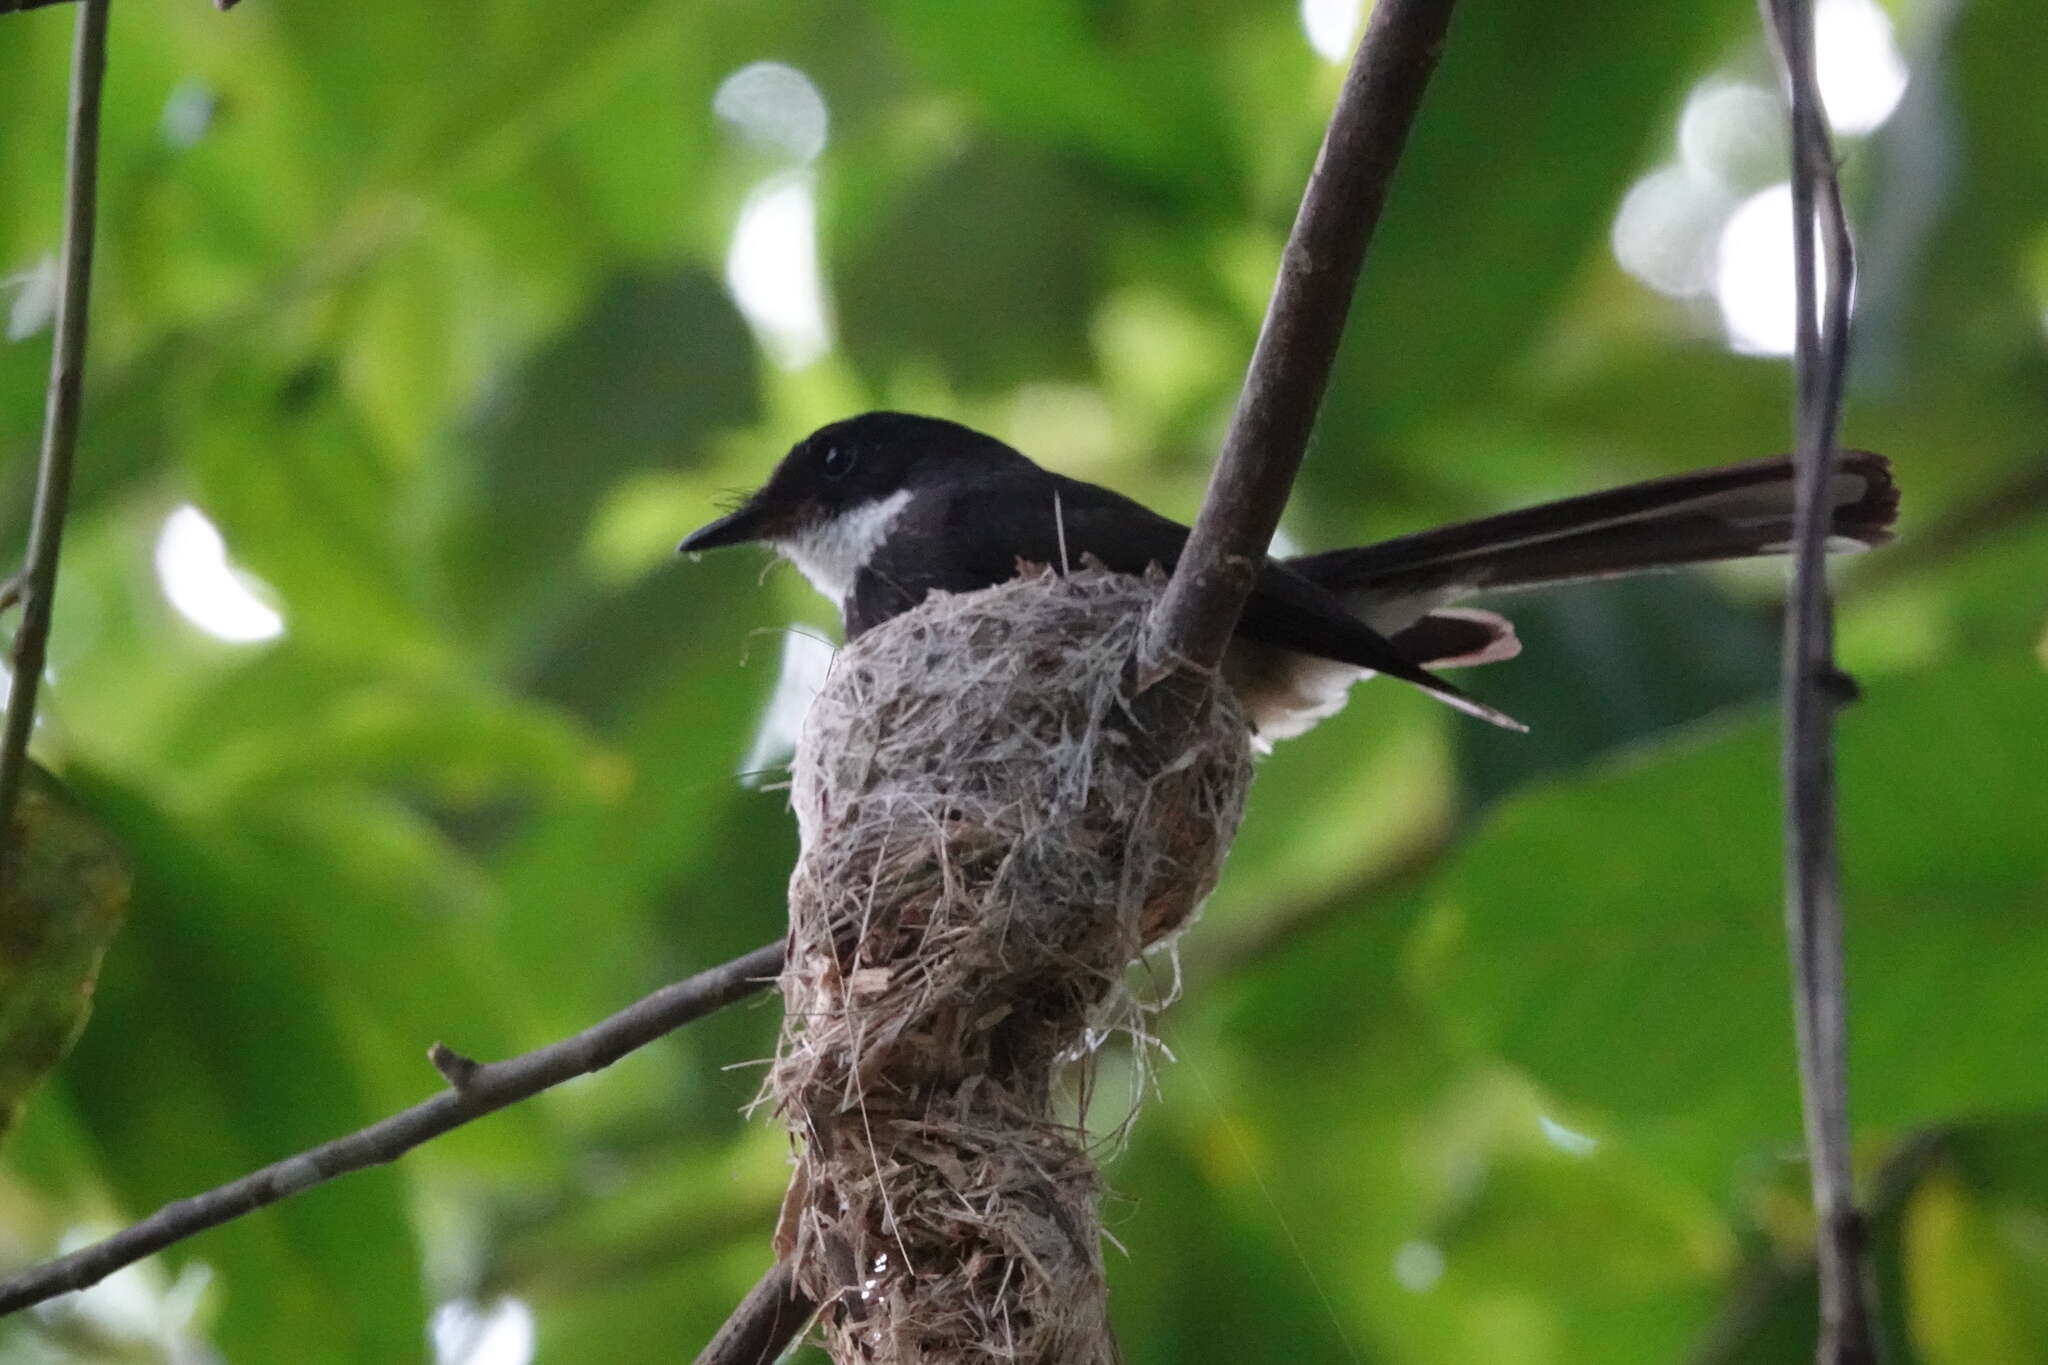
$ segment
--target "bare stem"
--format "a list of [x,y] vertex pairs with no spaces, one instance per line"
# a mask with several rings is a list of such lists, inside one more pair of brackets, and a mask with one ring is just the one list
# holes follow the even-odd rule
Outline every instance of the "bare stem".
[[1262,564],[1305,451],[1342,334],[1364,257],[1448,28],[1453,0],[1379,0],[1339,97],[1288,241],[1263,327],[1205,501],[1164,596],[1151,617],[1140,651],[1142,672],[1152,676],[1176,660],[1207,669],[1220,661]]
[[95,1283],[111,1273],[175,1243],[344,1174],[392,1160],[448,1131],[571,1079],[598,1070],[679,1027],[758,991],[780,972],[784,948],[779,941],[668,986],[576,1035],[520,1056],[462,1071],[460,1084],[359,1131],[288,1158],[210,1191],[166,1205],[148,1218],[104,1240],[0,1282],[0,1316]]
[[[1815,80],[1812,13],[1808,0],[1763,0],[1765,18],[1779,51],[1790,108],[1796,308],[1797,478],[1795,569],[1783,646],[1786,913],[1806,1136],[1816,1218],[1821,1317],[1817,1354],[1820,1365],[1871,1365],[1880,1358],[1864,1216],[1854,1202],[1848,1111],[1845,981],[1835,792],[1834,713],[1854,690],[1834,661],[1832,604],[1825,569],[1829,500],[1848,351],[1853,255],[1829,135]],[[1823,299],[1819,268],[1827,267]]]
[[[1803,1294],[1818,1272],[1813,1256],[1782,1257],[1768,1244],[1751,1259],[1722,1308],[1685,1357],[1685,1365],[1737,1365],[1760,1355],[1759,1340],[1773,1316],[1793,1295]],[[1879,1240],[1896,1242],[1910,1201],[1927,1178],[1951,1157],[1957,1134],[1951,1129],[1935,1128],[1908,1135],[1891,1151],[1870,1178],[1868,1219]]]
[[25,566],[21,583],[22,618],[13,645],[13,670],[0,746],[0,844],[11,836],[13,812],[22,781],[52,618],[52,608],[80,418],[96,218],[100,111],[104,72],[109,0],[85,0],[77,21],[69,113],[66,208],[61,273],[42,448]]
[[695,1365],[771,1365],[803,1330],[818,1308],[795,1284],[793,1272],[787,1261],[778,1260],[741,1302],[705,1349],[696,1357]]

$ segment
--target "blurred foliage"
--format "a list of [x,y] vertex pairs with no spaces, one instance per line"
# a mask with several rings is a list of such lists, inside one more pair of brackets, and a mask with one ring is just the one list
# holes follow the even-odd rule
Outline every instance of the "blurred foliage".
[[87,1021],[99,966],[126,913],[131,881],[122,856],[89,812],[78,807],[55,781],[31,762],[0,856],[0,1139],[12,1126],[29,1094],[65,1056]]
[[[739,556],[676,564],[672,544],[813,425],[867,406],[932,409],[986,426],[1064,470],[1191,514],[1338,78],[1285,0],[381,6],[157,0],[115,14],[87,422],[38,751],[135,871],[133,912],[105,960],[93,1022],[0,1150],[0,1264],[16,1265],[424,1096],[429,1041],[492,1057],[538,1044],[777,933],[794,832],[774,783],[739,780],[789,626],[827,621],[800,583]],[[1520,605],[1525,658],[1469,680],[1536,728],[1505,737],[1388,688],[1266,763],[1230,876],[1183,949],[1196,990],[1161,1021],[1176,1060],[1112,1173],[1115,1304],[1131,1361],[1794,1362],[1809,1358],[1812,1283],[1779,925],[1772,570],[1590,588]],[[1865,250],[1849,440],[1894,454],[1909,494],[1901,544],[1843,571],[1842,652],[1866,690],[1842,736],[1857,1116],[1867,1169],[1938,1131],[1875,1228],[1902,1363],[2048,1362],[2048,1094],[2036,1056],[2048,1006],[2044,631],[2048,624],[2048,126],[2029,6],[1897,0],[1890,9],[1914,79],[1891,122],[1845,149]],[[1676,154],[1688,92],[1712,76],[1768,82],[1751,7],[1511,3],[1464,7],[1381,231],[1288,531],[1319,547],[1781,447],[1789,427],[1787,366],[1729,349],[1710,299],[1658,296],[1617,267],[1608,236],[1628,187]],[[51,1311],[0,1326],[0,1362],[430,1360],[434,1304],[527,1305],[541,1360],[670,1361],[706,1338],[766,1262],[784,1139],[743,1114],[777,1023],[766,1002],[712,1019],[601,1075],[187,1244]],[[20,548],[49,347],[32,277],[58,241],[69,13],[57,6],[0,20],[0,278],[0,468],[0,554]],[[811,187],[833,349],[799,370],[757,341],[725,281],[734,228],[764,183]],[[201,633],[167,603],[151,554],[168,511],[199,505],[283,612],[282,637],[234,645]],[[806,72],[830,113],[823,151],[803,165],[712,112],[722,81],[763,59]],[[1129,1067],[1109,1057],[1098,1120],[1113,1121]],[[80,924],[64,951],[73,988],[99,939]],[[7,986],[0,1027],[40,999]]]

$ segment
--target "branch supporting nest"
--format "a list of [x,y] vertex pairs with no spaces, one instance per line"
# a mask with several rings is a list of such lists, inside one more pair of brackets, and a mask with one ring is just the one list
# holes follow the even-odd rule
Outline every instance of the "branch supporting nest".
[[898,1365],[935,1361],[1107,1365],[1118,1358],[1109,1334],[1096,1202],[1101,1185],[1080,1115],[1060,1110],[1065,1092],[1086,1108],[1088,1057],[1099,1039],[1119,1030],[1144,1038],[1142,1011],[1123,984],[1129,964],[1185,927],[1214,883],[1240,817],[1251,770],[1248,725],[1216,674],[1178,671],[1168,683],[1139,692],[1132,660],[1160,585],[1094,570],[1063,577],[1044,571],[974,594],[942,595],[864,635],[842,652],[806,726],[792,789],[804,846],[791,886],[785,1032],[769,1089],[798,1143],[797,1170],[777,1238],[803,1293],[818,1302],[835,1361]]
[[1378,0],[1340,94],[1288,240],[1261,332],[1206,496],[1165,596],[1148,628],[1142,655],[1148,675],[1182,661],[1199,668],[1216,667],[1242,613],[1300,467],[1340,344],[1359,273],[1449,27],[1452,0]]

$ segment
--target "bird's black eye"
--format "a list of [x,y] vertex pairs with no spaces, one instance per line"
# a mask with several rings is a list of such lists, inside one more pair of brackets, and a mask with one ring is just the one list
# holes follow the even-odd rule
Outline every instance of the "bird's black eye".
[[827,447],[821,458],[821,469],[826,478],[835,480],[843,478],[852,472],[858,462],[858,452],[851,447],[834,445]]

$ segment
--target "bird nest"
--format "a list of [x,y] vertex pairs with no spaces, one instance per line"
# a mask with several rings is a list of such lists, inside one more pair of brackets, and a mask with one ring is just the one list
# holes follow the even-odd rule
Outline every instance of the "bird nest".
[[820,1305],[827,1342],[837,1362],[1033,1362],[1104,1365],[1117,1358],[1106,1320],[1097,1202],[1100,1184],[1085,1131],[1056,1112],[1056,1092],[1105,1035],[1140,1022],[1125,969],[1185,926],[1214,884],[1238,823],[1251,769],[1247,726],[1230,692],[1214,675],[1180,669],[1152,688],[1133,682],[1136,641],[1161,584],[1089,569],[1065,577],[1042,571],[972,594],[942,594],[864,634],[842,651],[805,725],[792,784],[803,849],[791,883],[784,1031],[769,1090],[795,1137],[797,1169],[777,1238],[803,1289]]

